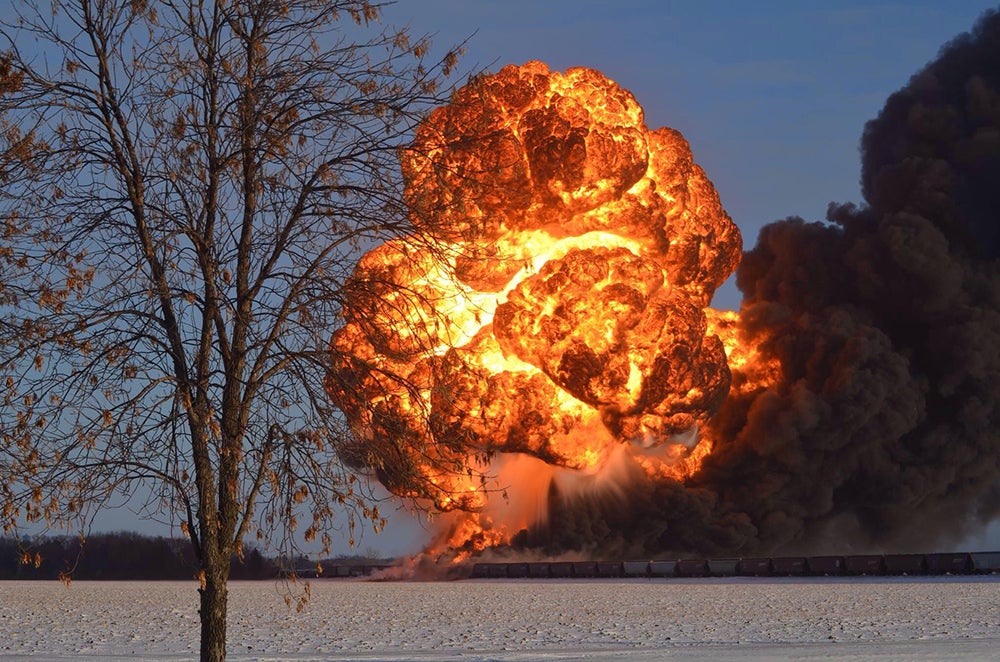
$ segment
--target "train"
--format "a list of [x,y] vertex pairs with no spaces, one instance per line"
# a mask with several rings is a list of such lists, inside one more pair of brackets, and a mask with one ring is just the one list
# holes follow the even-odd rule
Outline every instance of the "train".
[[1000,552],[956,552],[952,553],[847,555],[718,558],[690,558],[642,561],[554,561],[473,563],[470,577],[477,579],[594,578],[753,577],[812,576],[892,576],[1000,574]]

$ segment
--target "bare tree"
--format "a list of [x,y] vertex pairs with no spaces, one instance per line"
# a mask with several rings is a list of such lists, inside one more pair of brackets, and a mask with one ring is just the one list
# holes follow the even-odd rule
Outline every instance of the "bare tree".
[[336,457],[337,442],[350,433],[324,393],[331,331],[338,326],[346,283],[359,248],[393,236],[431,242],[408,218],[399,183],[397,153],[423,111],[440,100],[457,55],[430,62],[427,43],[378,26],[379,6],[363,0],[53,0],[50,7],[24,1],[0,31],[7,42],[0,87],[2,126],[0,272],[3,320],[0,326],[0,511],[5,532],[31,522],[74,526],[120,495],[137,498],[148,515],[177,523],[194,547],[200,568],[201,658],[225,658],[228,563],[247,537],[269,540],[288,553],[300,538],[328,551],[335,535],[352,535],[357,521],[383,526],[382,514]]

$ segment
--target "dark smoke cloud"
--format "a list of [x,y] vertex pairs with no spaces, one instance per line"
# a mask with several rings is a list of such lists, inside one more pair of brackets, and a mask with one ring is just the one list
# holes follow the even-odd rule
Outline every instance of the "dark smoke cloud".
[[1000,172],[1000,15],[990,11],[888,100],[880,115],[866,125],[862,140],[863,206],[830,205],[826,223],[809,223],[794,217],[766,226],[736,272],[743,298],[741,330],[784,366],[780,383],[763,391],[730,398],[713,423],[719,444],[700,474],[686,485],[652,480],[636,470],[618,491],[572,500],[553,498],[548,525],[519,535],[514,545],[552,553],[573,548],[615,554],[926,550],[951,544],[1000,514]]

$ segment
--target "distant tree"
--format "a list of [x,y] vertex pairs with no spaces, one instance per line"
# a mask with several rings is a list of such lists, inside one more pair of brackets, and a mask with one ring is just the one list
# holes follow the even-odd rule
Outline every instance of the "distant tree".
[[74,527],[121,494],[138,500],[146,515],[177,523],[194,548],[200,573],[201,659],[224,659],[230,557],[241,554],[245,538],[268,540],[285,555],[295,554],[297,540],[315,541],[327,554],[334,536],[351,536],[360,519],[381,527],[385,520],[335,454],[350,432],[324,393],[330,334],[341,322],[342,299],[359,248],[393,237],[407,237],[416,251],[437,249],[408,216],[399,186],[397,153],[423,111],[442,100],[456,54],[431,63],[426,42],[377,27],[379,5],[360,0],[53,0],[50,7],[24,1],[5,6],[0,74],[0,299],[0,520],[8,533],[30,523]]
[[[22,542],[10,537],[0,537],[0,579],[59,579],[71,574],[74,579],[93,580],[180,580],[191,579],[197,566],[191,544],[184,539],[149,536],[124,531],[90,535],[82,547],[78,537],[65,535],[59,536],[45,536],[29,542]],[[250,544],[241,557],[232,556],[230,577],[236,579],[274,579],[279,571],[274,562],[266,557],[255,545]]]

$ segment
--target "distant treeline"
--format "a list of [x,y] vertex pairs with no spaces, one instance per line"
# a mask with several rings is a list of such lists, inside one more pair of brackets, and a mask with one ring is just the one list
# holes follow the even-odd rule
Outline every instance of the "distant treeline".
[[[82,546],[79,538],[74,536],[52,536],[26,541],[0,537],[0,580],[23,579],[57,579],[66,574],[74,580],[191,580],[197,575],[197,564],[190,542],[186,540],[146,536],[131,532],[91,534]],[[294,569],[301,574],[311,574],[317,562],[300,557],[290,561],[266,557],[256,548],[245,550],[242,560],[235,557],[231,560],[231,579],[272,579]],[[359,556],[357,562],[369,562]]]

